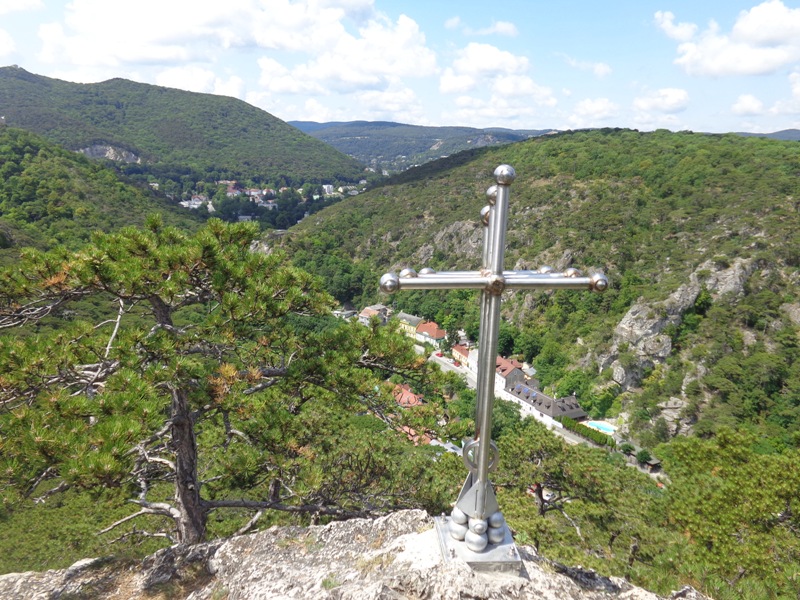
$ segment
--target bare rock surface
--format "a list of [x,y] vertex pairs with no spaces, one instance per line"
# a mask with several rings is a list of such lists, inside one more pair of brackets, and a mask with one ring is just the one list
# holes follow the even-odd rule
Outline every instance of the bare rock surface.
[[[0,598],[7,600],[44,600],[88,598],[128,599],[185,598],[192,600],[256,600],[285,599],[394,600],[516,599],[521,600],[657,600],[661,597],[614,577],[606,577],[579,567],[566,567],[539,557],[528,547],[519,548],[524,566],[522,576],[476,573],[460,560],[443,561],[431,518],[423,511],[401,511],[376,520],[359,519],[311,527],[273,527],[266,531],[188,548],[173,547],[161,551],[136,564],[119,564],[111,560],[86,559],[65,570],[0,575]],[[690,587],[673,593],[669,598],[707,599]]]
[[[692,307],[704,286],[715,299],[723,295],[737,297],[743,294],[745,284],[753,271],[752,260],[736,258],[731,265],[723,269],[718,268],[713,261],[703,262],[690,276],[688,282],[682,285],[663,301],[653,302],[636,301],[630,308],[615,329],[612,346],[608,353],[597,357],[601,369],[611,368],[614,380],[625,391],[638,385],[645,370],[664,363],[672,351],[672,340],[664,331],[669,326],[678,326],[682,322],[684,313]],[[623,364],[619,359],[623,347],[634,359]]]
[[98,159],[103,158],[118,162],[131,163],[142,163],[141,158],[129,151],[109,145],[101,144],[97,144],[78,151],[90,158]]

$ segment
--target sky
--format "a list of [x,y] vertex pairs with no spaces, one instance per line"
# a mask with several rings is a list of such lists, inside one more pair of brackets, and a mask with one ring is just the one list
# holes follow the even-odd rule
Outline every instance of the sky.
[[763,133],[800,127],[800,1],[778,0],[557,0],[506,0],[502,2],[420,0],[0,0],[0,67],[15,64],[35,74],[81,83],[98,82],[117,77],[179,89],[237,97],[284,120],[332,121],[381,120],[413,124],[560,130],[593,127]]

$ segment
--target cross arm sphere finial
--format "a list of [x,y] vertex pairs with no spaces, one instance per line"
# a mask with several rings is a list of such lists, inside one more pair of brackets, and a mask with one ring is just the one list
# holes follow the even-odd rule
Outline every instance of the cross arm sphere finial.
[[490,204],[481,210],[480,220],[485,229],[481,270],[438,272],[428,268],[416,271],[407,267],[398,274],[386,273],[380,278],[380,290],[389,294],[404,290],[431,289],[481,289],[481,314],[478,353],[476,424],[475,437],[464,444],[463,459],[470,471],[446,526],[450,537],[465,543],[467,551],[460,547],[450,550],[467,555],[466,561],[475,566],[470,560],[473,555],[490,553],[498,547],[515,549],[510,533],[498,506],[488,473],[496,467],[498,452],[490,437],[501,298],[504,289],[542,290],[561,289],[580,289],[602,292],[609,286],[605,274],[595,273],[586,278],[574,267],[557,274],[551,267],[542,266],[537,270],[510,271],[503,268],[508,214],[509,190],[516,177],[516,172],[510,165],[497,166],[494,174],[497,185],[491,186],[487,192]]

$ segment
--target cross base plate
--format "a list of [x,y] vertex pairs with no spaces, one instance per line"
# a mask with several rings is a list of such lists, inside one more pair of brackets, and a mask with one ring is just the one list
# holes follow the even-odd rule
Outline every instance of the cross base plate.
[[465,542],[454,539],[450,536],[449,525],[451,518],[447,516],[433,517],[441,550],[445,561],[459,559],[467,563],[474,571],[485,572],[500,572],[518,575],[522,575],[523,563],[507,526],[504,540],[498,544],[489,544],[482,552],[473,552],[466,546]]

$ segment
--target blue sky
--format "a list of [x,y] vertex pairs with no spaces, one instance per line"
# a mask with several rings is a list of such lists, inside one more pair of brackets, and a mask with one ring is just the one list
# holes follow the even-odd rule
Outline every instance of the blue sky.
[[16,64],[31,72],[75,82],[94,82],[119,77],[187,90],[236,96],[285,120],[387,120],[424,125],[459,125],[524,129],[603,127],[659,128],[715,132],[738,131],[767,132],[800,127],[800,3],[783,0],[616,0],[607,3],[594,0],[507,0],[503,2],[390,0],[117,0],[0,0],[0,65]]

